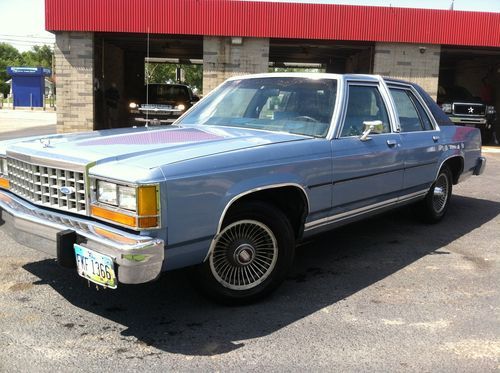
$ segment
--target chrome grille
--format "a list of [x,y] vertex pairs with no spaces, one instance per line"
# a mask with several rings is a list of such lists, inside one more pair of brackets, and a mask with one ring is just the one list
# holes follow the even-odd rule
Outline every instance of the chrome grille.
[[[74,171],[42,166],[32,164],[12,158],[7,158],[8,172],[11,192],[37,204],[53,208],[82,214],[86,213],[85,186],[85,179],[83,173]],[[60,189],[62,186],[73,188],[74,192],[67,195],[63,194]]]

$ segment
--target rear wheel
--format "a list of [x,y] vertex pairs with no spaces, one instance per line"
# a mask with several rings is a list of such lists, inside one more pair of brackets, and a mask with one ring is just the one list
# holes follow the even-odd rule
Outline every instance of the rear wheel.
[[251,202],[240,206],[230,211],[224,223],[224,227],[214,240],[209,257],[205,262],[196,268],[196,285],[207,295],[219,301],[227,303],[248,303],[256,300],[270,293],[284,280],[293,260],[295,243],[292,227],[283,212],[271,205],[260,202]]
[[452,192],[452,175],[448,166],[444,165],[441,169],[435,181],[427,194],[425,199],[421,204],[421,210],[423,219],[430,223],[435,223],[441,220],[444,216],[448,208]]

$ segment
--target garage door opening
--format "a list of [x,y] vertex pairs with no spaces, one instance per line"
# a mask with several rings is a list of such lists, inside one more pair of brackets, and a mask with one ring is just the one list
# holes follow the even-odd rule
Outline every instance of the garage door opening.
[[293,71],[316,72],[339,73],[371,73],[373,70],[373,59],[374,43],[338,41],[304,40],[302,39],[271,39],[269,49],[270,71]]
[[450,46],[443,46],[441,52],[438,95],[437,100],[444,110],[456,124],[481,128],[483,144],[495,144],[500,140],[497,113],[500,108],[500,53],[499,49],[476,48],[469,48]]
[[130,104],[145,103],[148,99],[148,91],[145,86],[149,83],[154,84],[181,83],[201,89],[202,78],[203,38],[196,36],[170,35],[152,35],[140,34],[103,34],[95,34],[94,47],[94,129],[103,129],[125,127],[136,125]]

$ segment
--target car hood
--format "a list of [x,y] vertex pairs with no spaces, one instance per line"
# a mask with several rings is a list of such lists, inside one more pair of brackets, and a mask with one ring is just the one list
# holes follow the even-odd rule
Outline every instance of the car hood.
[[3,143],[3,152],[15,157],[16,153],[38,158],[56,160],[82,165],[97,164],[126,160],[135,166],[150,169],[161,165],[147,163],[147,157],[162,153],[162,165],[166,165],[200,157],[247,148],[267,145],[282,142],[303,140],[308,138],[303,136],[284,133],[216,126],[170,126],[166,127],[147,127],[97,131],[85,133],[60,135],[13,140]]

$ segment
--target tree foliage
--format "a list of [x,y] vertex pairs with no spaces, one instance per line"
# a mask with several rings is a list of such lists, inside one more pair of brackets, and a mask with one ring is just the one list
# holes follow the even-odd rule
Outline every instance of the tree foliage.
[[200,92],[202,89],[203,73],[203,69],[201,65],[172,64],[164,63],[146,63],[145,67],[146,79],[149,79],[149,83],[169,83],[176,82],[176,71],[178,67],[184,70],[184,79],[181,83],[189,85],[193,88],[197,88]]
[[0,94],[9,94],[9,85],[5,83],[11,78],[6,72],[6,68],[10,66],[37,67],[51,67],[52,63],[52,57],[53,53],[50,47],[46,45],[40,46],[35,46],[29,51],[21,53],[14,47],[6,43],[0,43]]

